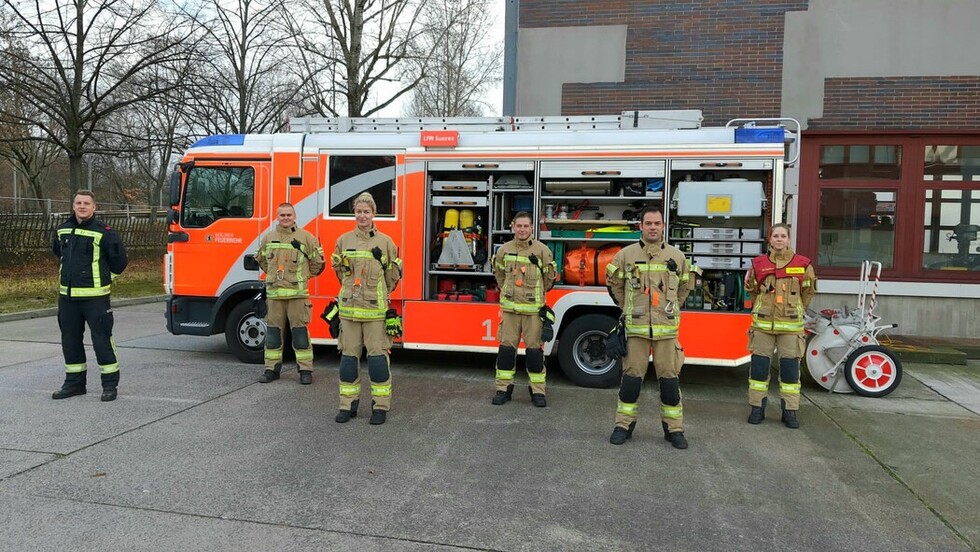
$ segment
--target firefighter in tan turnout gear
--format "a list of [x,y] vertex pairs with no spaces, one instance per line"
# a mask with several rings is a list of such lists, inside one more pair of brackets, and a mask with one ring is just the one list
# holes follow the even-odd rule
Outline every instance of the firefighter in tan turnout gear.
[[[647,207],[641,214],[641,240],[622,249],[607,267],[607,286],[610,294],[623,313],[620,323],[607,342],[607,351],[612,357],[623,357],[623,372],[614,430],[610,438],[612,444],[621,445],[631,437],[636,423],[639,397],[643,380],[647,372],[649,355],[652,347],[654,366],[660,389],[661,415],[664,436],[675,448],[684,449],[688,446],[683,430],[683,410],[678,378],[685,358],[677,338],[682,305],[694,285],[686,259],[680,251],[664,242],[665,227],[662,210],[658,207]],[[625,333],[625,347],[621,344]]]
[[337,302],[332,302],[323,313],[333,336],[338,338],[338,347],[341,354],[339,382],[340,407],[335,422],[344,423],[357,416],[360,392],[359,360],[363,349],[367,348],[367,360],[372,400],[371,426],[383,424],[390,409],[392,389],[389,354],[393,338],[402,335],[401,321],[394,309],[390,308],[389,295],[396,287],[402,275],[402,267],[395,244],[389,237],[376,229],[373,222],[377,207],[372,196],[365,191],[354,200],[355,229],[344,234],[337,240],[335,250],[331,257],[331,264],[342,286]]
[[804,312],[816,292],[816,278],[809,259],[794,253],[790,246],[789,226],[785,224],[772,225],[769,234],[769,252],[753,259],[751,268],[745,276],[745,290],[754,296],[749,346],[752,354],[749,381],[750,424],[759,424],[764,420],[771,369],[771,358],[774,352],[779,360],[779,386],[781,401],[782,421],[788,428],[795,429],[799,427],[798,415],[800,390],[800,359],[805,352]]
[[496,362],[495,394],[492,400],[493,405],[502,405],[511,400],[513,392],[517,351],[522,337],[525,345],[525,363],[528,376],[532,404],[537,407],[546,407],[546,369],[544,365],[543,344],[553,338],[554,312],[545,304],[545,292],[551,288],[555,282],[557,271],[550,249],[540,242],[532,239],[532,215],[526,212],[518,212],[511,223],[515,237],[497,250],[492,260],[493,270],[500,293],[501,320],[498,330],[499,347]]
[[268,383],[280,378],[283,350],[283,336],[287,327],[290,331],[299,373],[299,383],[305,385],[312,384],[313,351],[308,329],[311,318],[312,305],[309,298],[309,283],[311,278],[323,272],[325,265],[323,251],[317,239],[309,232],[296,226],[296,211],[290,203],[281,203],[277,209],[278,225],[262,236],[256,258],[261,269],[266,273],[265,290],[267,308],[266,323],[268,327],[264,351],[265,370],[259,379],[260,383]]

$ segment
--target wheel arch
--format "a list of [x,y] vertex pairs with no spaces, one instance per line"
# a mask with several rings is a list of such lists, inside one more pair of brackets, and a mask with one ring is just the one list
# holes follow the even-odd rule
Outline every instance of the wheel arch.
[[211,323],[212,331],[212,335],[224,332],[229,314],[237,305],[244,301],[253,299],[258,292],[264,287],[264,283],[259,280],[249,280],[234,284],[223,291],[216,302],[213,313],[213,318]]

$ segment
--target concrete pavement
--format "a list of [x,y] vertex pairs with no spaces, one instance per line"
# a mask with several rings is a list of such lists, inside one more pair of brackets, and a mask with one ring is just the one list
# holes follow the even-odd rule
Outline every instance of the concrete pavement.
[[223,338],[176,337],[165,333],[161,303],[116,308],[116,338],[123,370],[118,401],[100,403],[97,371],[92,370],[89,395],[54,402],[49,395],[64,379],[56,321],[51,317],[0,322],[0,550],[136,549],[149,550],[682,550],[976,550],[980,539],[980,364],[949,366],[907,363],[902,386],[886,399],[830,394],[815,386],[805,386],[800,431],[783,429],[774,407],[761,427],[745,424],[745,370],[687,366],[681,379],[690,449],[676,452],[663,440],[656,414],[656,386],[645,386],[638,428],[634,438],[621,448],[608,445],[617,391],[580,389],[551,373],[548,409],[534,409],[520,386],[512,403],[491,407],[493,357],[396,351],[394,355],[394,406],[387,425],[368,426],[366,398],[359,419],[336,425],[337,356],[331,348],[318,348],[313,386],[298,386],[294,369],[272,384],[255,384],[261,368],[240,364],[225,349]]

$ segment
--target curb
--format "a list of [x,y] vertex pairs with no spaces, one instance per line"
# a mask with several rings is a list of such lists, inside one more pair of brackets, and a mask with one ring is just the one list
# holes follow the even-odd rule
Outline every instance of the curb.
[[[56,316],[58,311],[57,306],[43,309],[0,314],[0,323],[11,321],[30,319],[45,317]],[[112,307],[116,307],[161,302],[167,299],[170,295],[155,295],[142,297],[115,299],[110,300]]]

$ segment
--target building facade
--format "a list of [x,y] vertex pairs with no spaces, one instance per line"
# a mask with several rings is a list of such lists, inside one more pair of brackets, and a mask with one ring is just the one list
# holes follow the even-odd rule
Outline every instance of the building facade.
[[973,337],[980,334],[980,69],[974,53],[980,49],[980,2],[973,0],[507,0],[517,4],[517,38],[514,101],[516,115],[584,115],[628,110],[701,109],[705,126],[719,126],[739,117],[791,117],[804,128],[801,160],[787,172],[787,222],[793,224],[797,250],[813,259],[822,282],[814,305],[817,309],[854,305],[860,263],[867,258],[883,262],[876,313],[906,334]]

